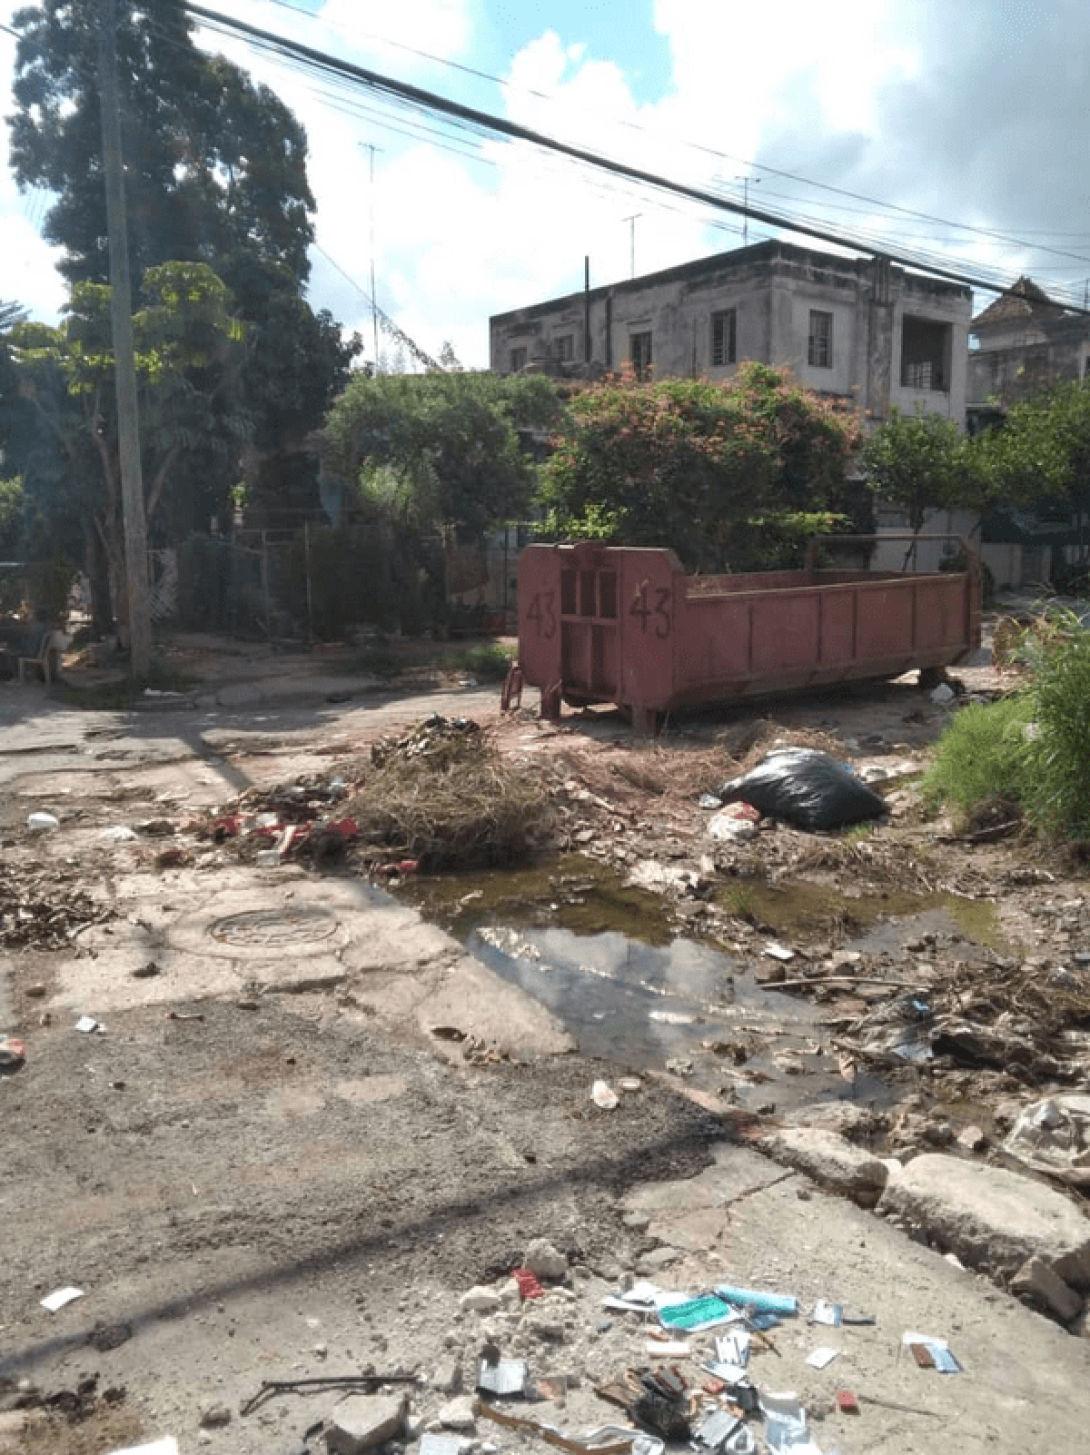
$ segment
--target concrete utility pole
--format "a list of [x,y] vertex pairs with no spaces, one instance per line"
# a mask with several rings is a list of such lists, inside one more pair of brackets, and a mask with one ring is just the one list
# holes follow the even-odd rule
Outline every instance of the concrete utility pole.
[[148,677],[151,658],[151,631],[148,577],[146,514],[142,480],[139,425],[132,326],[132,311],[118,88],[116,0],[100,0],[99,73],[112,299],[111,312],[114,351],[129,628],[130,673],[136,680]]

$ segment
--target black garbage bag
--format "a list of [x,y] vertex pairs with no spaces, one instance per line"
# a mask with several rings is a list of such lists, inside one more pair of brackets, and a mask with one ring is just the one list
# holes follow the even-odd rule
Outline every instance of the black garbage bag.
[[810,831],[831,829],[878,817],[887,811],[885,801],[858,778],[848,765],[821,751],[793,747],[770,751],[749,773],[725,782],[716,792],[722,802],[745,801],[764,815],[778,818]]

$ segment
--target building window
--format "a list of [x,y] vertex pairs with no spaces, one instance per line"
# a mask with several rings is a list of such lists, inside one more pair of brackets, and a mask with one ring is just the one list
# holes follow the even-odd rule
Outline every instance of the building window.
[[558,337],[554,341],[554,352],[556,359],[563,361],[571,361],[574,357],[574,335],[569,334]]
[[631,334],[629,340],[631,365],[635,377],[642,380],[650,377],[652,361],[652,335],[650,331]]
[[711,345],[711,362],[713,366],[731,364],[736,361],[736,310],[732,309],[713,312],[711,319],[712,330]]
[[946,392],[949,388],[951,342],[952,330],[950,325],[905,315],[902,321],[901,382],[902,387],[931,391]]
[[832,368],[832,338],[833,316],[831,312],[811,310],[809,317],[808,362],[812,367]]
[[509,357],[510,361],[509,370],[512,373],[518,373],[526,366],[527,360],[527,347],[511,348]]

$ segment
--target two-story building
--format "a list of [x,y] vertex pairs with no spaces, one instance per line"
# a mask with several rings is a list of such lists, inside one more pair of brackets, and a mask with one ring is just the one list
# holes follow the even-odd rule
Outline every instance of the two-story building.
[[971,321],[968,385],[970,403],[1006,405],[1042,392],[1061,382],[1084,379],[1090,367],[1090,318],[1084,313],[1074,312],[1052,301],[1044,290],[1024,275],[1015,285]]
[[775,240],[518,309],[490,318],[490,358],[492,370],[503,375],[531,367],[557,374],[590,375],[629,368],[642,377],[728,377],[743,359],[789,367],[802,385],[849,402],[875,424],[889,417],[891,406],[911,414],[919,406],[964,421],[966,364],[971,299],[970,288],[910,272],[882,258],[839,257]]

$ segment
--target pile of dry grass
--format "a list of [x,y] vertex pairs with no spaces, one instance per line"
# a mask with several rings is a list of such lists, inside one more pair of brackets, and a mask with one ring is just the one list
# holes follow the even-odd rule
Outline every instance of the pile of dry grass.
[[493,745],[472,724],[452,730],[446,719],[433,719],[419,726],[403,740],[379,742],[346,809],[358,826],[357,854],[366,858],[400,858],[417,860],[427,870],[508,864],[523,859],[547,837],[553,817],[548,792],[538,777],[505,764]]

